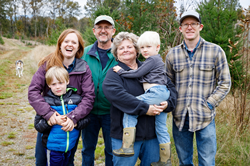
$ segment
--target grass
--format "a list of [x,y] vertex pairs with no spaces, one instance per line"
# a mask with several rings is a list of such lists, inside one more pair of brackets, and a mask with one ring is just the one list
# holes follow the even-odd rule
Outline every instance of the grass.
[[2,147],[3,146],[6,146],[14,144],[14,142],[5,141],[1,142]]
[[25,107],[24,109],[27,111],[29,111],[33,110],[33,107]]
[[9,59],[2,59],[0,63],[0,76],[1,74],[0,83],[0,99],[4,99],[12,97],[17,93],[20,92],[16,90],[21,90],[25,89],[26,85],[29,80],[20,78],[16,76],[15,71],[16,70],[10,70],[10,66],[12,66],[14,68],[15,61],[18,59],[22,59],[27,53],[27,51],[19,50],[14,50],[12,54],[7,58]]
[[15,155],[20,156],[26,155],[25,154],[25,152],[21,151],[16,151],[12,153]]
[[36,147],[29,145],[28,145],[24,148],[28,150],[29,149],[34,149]]
[[16,133],[14,132],[10,132],[8,136],[9,139],[13,139],[16,138]]
[[34,124],[29,124],[28,127],[28,129],[33,129],[34,128]]

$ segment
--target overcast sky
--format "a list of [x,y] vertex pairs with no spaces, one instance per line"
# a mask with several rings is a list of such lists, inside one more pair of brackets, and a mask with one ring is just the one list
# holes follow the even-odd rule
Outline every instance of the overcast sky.
[[[248,8],[250,5],[250,0],[238,0],[240,1],[240,5],[244,8]],[[73,1],[77,1],[81,7],[82,11],[85,4],[86,4],[87,0],[75,0]],[[175,0],[178,2],[175,4],[178,9],[179,5],[178,1],[181,1],[179,0]],[[81,12],[83,13],[80,17],[80,18],[84,17],[84,11]]]

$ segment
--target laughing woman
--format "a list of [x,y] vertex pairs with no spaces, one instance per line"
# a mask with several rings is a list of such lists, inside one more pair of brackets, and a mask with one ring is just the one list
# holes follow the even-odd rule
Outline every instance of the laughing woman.
[[[46,95],[49,90],[49,88],[45,81],[45,74],[51,67],[55,66],[64,67],[68,71],[70,80],[69,84],[77,88],[77,94],[82,95],[82,100],[74,110],[66,115],[68,120],[62,124],[62,130],[67,131],[72,131],[76,123],[81,119],[87,116],[90,112],[93,106],[95,96],[94,91],[94,85],[92,81],[92,76],[89,67],[85,61],[79,58],[83,55],[84,49],[84,42],[80,34],[77,30],[71,29],[67,29],[61,33],[58,39],[56,50],[52,53],[43,58],[38,64],[39,68],[33,77],[28,91],[28,98],[31,105],[39,115],[46,119],[49,125],[53,125],[57,124],[56,117],[59,114],[48,105],[42,97]],[[36,157],[36,166],[46,166],[46,154],[44,149],[42,143],[41,133],[38,133],[37,137],[35,157]],[[73,165],[74,158],[74,154],[77,147],[77,143],[72,150],[70,160],[68,165]]]

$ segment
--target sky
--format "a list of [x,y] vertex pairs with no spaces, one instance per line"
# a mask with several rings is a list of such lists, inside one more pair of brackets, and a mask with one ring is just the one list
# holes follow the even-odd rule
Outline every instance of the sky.
[[[240,1],[240,5],[244,8],[248,8],[250,5],[250,0],[238,0]],[[83,8],[87,1],[88,0],[73,0],[77,2],[78,2],[81,7],[82,10],[85,10]],[[175,5],[178,9],[179,5],[178,1],[180,1],[180,0],[176,0],[176,1]],[[83,13],[80,17],[80,18],[84,17],[84,11],[81,12]],[[187,0],[183,0],[185,1]]]

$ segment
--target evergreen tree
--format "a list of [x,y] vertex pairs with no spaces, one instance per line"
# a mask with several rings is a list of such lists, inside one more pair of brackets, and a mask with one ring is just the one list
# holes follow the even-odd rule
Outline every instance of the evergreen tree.
[[[237,25],[236,27],[238,13],[237,15],[237,10],[239,7],[239,1],[237,0],[205,0],[199,5],[198,10],[201,16],[202,23],[204,26],[202,31],[201,32],[201,36],[207,41],[220,45],[225,52],[226,54],[228,63],[229,63],[231,75],[233,78],[232,80],[236,81],[240,79],[236,73],[242,72],[240,71],[241,65],[241,61],[235,61],[241,57],[239,56],[234,56],[238,51],[240,49],[241,45],[239,44],[235,47],[238,49],[234,49],[230,51],[229,42],[229,38],[232,43],[236,43],[239,39],[240,38],[236,37],[240,33],[240,29]],[[232,68],[233,65],[231,64],[232,60],[238,63],[236,68]]]
[[65,25],[63,23],[62,18],[57,18],[55,22],[56,27],[57,28],[53,29],[52,30],[51,36],[48,38],[47,43],[49,45],[56,45],[57,43],[57,41],[61,33],[66,29],[67,29]]
[[118,31],[127,31],[132,32],[139,36],[146,31],[154,31],[158,32],[161,38],[161,49],[160,54],[164,57],[168,51],[169,48],[178,45],[180,42],[181,35],[178,29],[179,25],[176,19],[176,10],[174,6],[174,0],[125,0],[121,6],[121,10],[120,19],[117,21],[119,26],[117,28]]

